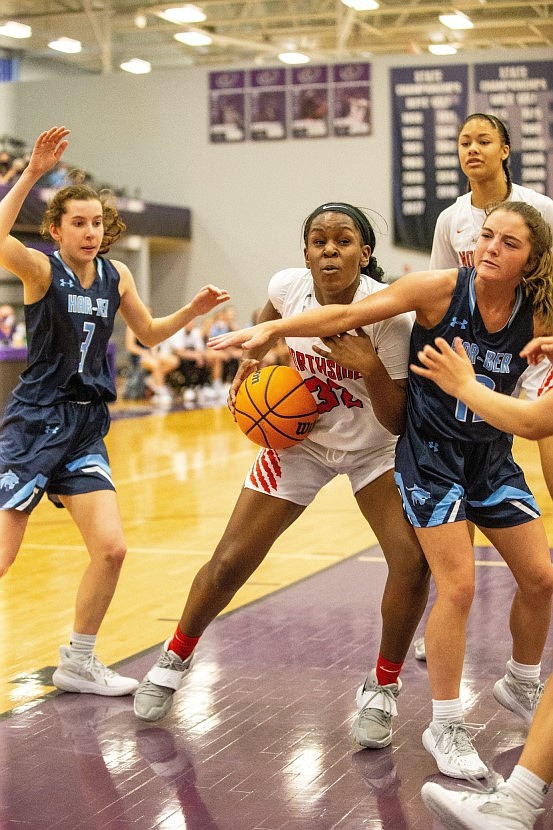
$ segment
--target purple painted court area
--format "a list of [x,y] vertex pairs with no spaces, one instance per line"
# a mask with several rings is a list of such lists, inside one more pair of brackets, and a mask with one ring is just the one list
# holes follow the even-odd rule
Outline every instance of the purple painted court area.
[[[423,750],[420,737],[431,715],[426,665],[415,661],[411,652],[406,661],[392,747],[379,751],[359,749],[349,734],[356,688],[374,662],[379,640],[379,605],[386,573],[386,564],[372,561],[380,552],[377,547],[216,621],[202,638],[193,670],[176,698],[172,714],[158,725],[141,724],[132,714],[132,700],[60,694],[0,721],[1,830],[253,830],[440,830],[441,825],[427,814],[419,795],[423,781],[434,779],[455,787],[455,782],[438,774],[433,759]],[[477,568],[477,594],[471,618],[463,695],[470,709],[466,719],[487,726],[476,739],[481,755],[505,776],[517,761],[526,733],[521,721],[494,703],[492,689],[510,654],[508,611],[514,583],[505,567],[482,566]],[[124,662],[125,673],[141,678],[157,655],[157,649]],[[549,798],[538,830],[553,827],[553,799]],[[498,561],[496,552],[478,548],[476,558]],[[549,644],[543,674],[551,669],[551,648]],[[167,620],[168,635],[176,622]]]

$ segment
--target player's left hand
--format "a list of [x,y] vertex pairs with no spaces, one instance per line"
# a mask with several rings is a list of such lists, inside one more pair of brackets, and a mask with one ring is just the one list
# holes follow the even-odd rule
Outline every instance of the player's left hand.
[[359,328],[354,335],[348,333],[320,338],[324,348],[314,345],[312,350],[324,357],[329,358],[344,368],[358,372],[362,375],[369,375],[374,364],[374,361],[379,359],[370,338],[363,329]]
[[201,315],[210,311],[215,307],[229,300],[230,296],[227,290],[223,289],[211,284],[208,284],[200,289],[193,299],[190,304],[195,316]]

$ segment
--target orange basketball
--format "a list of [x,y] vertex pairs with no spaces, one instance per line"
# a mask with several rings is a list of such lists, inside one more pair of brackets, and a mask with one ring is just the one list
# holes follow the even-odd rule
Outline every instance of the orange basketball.
[[235,416],[239,427],[248,438],[258,445],[275,449],[280,449],[292,446],[304,440],[312,430],[318,418],[317,405],[298,371],[288,366],[271,365],[263,368],[249,375],[239,388],[236,398]]

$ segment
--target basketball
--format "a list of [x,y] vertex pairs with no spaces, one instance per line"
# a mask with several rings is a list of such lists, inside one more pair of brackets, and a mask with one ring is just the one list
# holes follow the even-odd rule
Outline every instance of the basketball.
[[295,445],[305,439],[311,432],[318,418],[317,405],[298,371],[288,366],[272,365],[252,373],[241,385],[236,396],[235,416],[237,424],[245,435],[252,441],[261,446],[274,449],[281,449]]

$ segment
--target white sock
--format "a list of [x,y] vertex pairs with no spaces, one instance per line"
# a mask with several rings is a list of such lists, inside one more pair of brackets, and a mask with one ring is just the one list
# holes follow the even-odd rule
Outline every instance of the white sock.
[[79,657],[77,656],[85,657],[90,655],[93,653],[96,641],[96,635],[92,635],[80,634],[72,631],[70,637],[70,651],[72,657]]
[[460,722],[464,721],[464,713],[460,697],[452,700],[432,700],[432,705],[433,721],[442,724],[450,722]]
[[529,770],[517,764],[504,785],[505,789],[509,790],[517,795],[521,801],[534,809],[540,808],[545,797],[549,791],[549,787],[548,783],[541,779]]
[[516,679],[527,681],[540,681],[541,663],[534,665],[521,664],[517,662],[511,657],[507,663],[507,668]]

